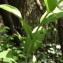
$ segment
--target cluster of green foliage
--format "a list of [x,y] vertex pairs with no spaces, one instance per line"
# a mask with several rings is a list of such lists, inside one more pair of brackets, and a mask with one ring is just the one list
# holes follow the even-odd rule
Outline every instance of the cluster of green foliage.
[[[43,26],[44,24],[52,22],[63,16],[63,10],[58,8],[57,5],[61,2],[63,2],[61,0],[57,1],[57,0],[44,0],[46,6],[46,10],[47,9],[45,13],[41,16],[39,25],[37,26],[32,30],[30,26],[28,24],[22,17],[20,12],[16,7],[6,4],[2,4],[1,3],[0,8],[4,9],[4,10],[9,12],[13,14],[17,17],[19,18],[21,24],[27,35],[28,36],[24,37],[19,34],[15,35],[19,38],[20,41],[21,39],[21,43],[23,46],[23,51],[19,50],[18,51],[18,47],[17,50],[14,46],[11,50],[9,45],[8,50],[4,50],[6,51],[2,50],[4,51],[0,53],[1,62],[2,61],[6,62],[4,61],[7,60],[9,61],[6,61],[10,63],[11,62],[17,63],[16,58],[17,60],[17,56],[22,57],[26,60],[22,62],[25,63],[29,63],[28,60],[28,59],[31,53],[33,56],[33,58],[30,63],[37,63],[36,57],[34,55],[35,51],[41,46],[43,39],[44,41],[45,36],[47,33],[48,29],[46,30]],[[49,53],[53,53],[49,50],[48,51]],[[13,37],[8,37],[11,38]],[[53,50],[52,47],[51,49]],[[52,3],[50,2],[52,1]]]

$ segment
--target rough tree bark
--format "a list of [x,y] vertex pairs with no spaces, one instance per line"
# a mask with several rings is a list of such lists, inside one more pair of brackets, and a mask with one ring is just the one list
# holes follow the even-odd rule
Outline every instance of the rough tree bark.
[[58,30],[59,42],[61,46],[62,56],[63,58],[63,18],[59,18],[58,21]]

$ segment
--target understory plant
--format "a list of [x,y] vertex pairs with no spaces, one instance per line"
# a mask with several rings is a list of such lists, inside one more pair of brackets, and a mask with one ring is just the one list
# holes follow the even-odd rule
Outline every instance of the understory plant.
[[[63,16],[63,10],[59,8],[58,9],[58,4],[63,1],[61,0],[56,1],[58,0],[44,0],[45,5],[46,7],[46,11],[45,12],[41,17],[39,22],[40,22],[38,26],[37,26],[32,30],[30,26],[26,21],[26,20],[23,19],[21,15],[21,13],[16,7],[6,4],[2,4],[1,3],[0,8],[13,14],[17,17],[18,17],[22,26],[22,27],[25,31],[27,35],[24,39],[23,36],[22,36],[18,33],[17,35],[19,39],[20,40],[25,39],[22,41],[23,45],[24,49],[23,47],[25,58],[25,59],[24,63],[28,63],[28,60],[29,56],[31,53],[34,54],[35,51],[40,47],[42,42],[44,39],[46,32],[47,34],[47,30],[45,30],[45,28],[43,26],[44,24],[52,22]],[[15,63],[18,63],[14,61],[12,58],[8,58],[8,55],[11,53],[8,53],[12,50],[6,50],[8,51],[4,51],[0,53],[0,55],[2,55],[3,54],[5,55],[4,56],[0,56],[0,58],[6,58],[10,60],[15,62]],[[33,55],[33,61],[30,62],[35,63],[36,62],[37,63],[36,60],[34,62],[34,57],[36,56]],[[4,54],[4,53],[5,53],[5,54]]]

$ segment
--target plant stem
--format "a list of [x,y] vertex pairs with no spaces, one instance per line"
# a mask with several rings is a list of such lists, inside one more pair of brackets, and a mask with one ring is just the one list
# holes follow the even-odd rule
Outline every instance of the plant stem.
[[29,53],[26,54],[25,63],[29,63],[28,62]]
[[[30,46],[26,55],[25,62],[26,63],[28,63],[28,59],[30,50],[33,45],[35,40],[34,40],[32,44]],[[45,12],[41,20],[44,21],[44,20],[48,14],[49,13]],[[36,35],[41,25],[43,25],[41,22],[37,29],[35,35]]]
[[25,63],[27,63],[27,57],[25,60]]

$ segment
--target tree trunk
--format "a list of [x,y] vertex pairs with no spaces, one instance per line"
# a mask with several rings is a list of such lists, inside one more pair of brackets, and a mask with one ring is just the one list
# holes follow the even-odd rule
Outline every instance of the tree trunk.
[[58,32],[59,38],[59,42],[61,46],[62,56],[63,58],[63,18],[59,18],[58,21]]

